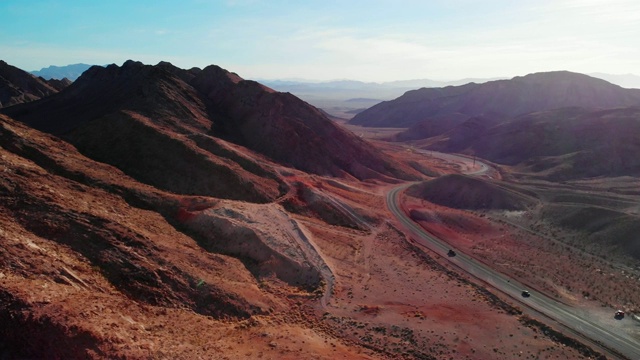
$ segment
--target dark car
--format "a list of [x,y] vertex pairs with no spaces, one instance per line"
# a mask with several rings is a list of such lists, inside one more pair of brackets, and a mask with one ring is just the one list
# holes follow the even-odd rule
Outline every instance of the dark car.
[[624,318],[625,314],[625,312],[621,310],[617,310],[615,313],[614,318],[616,319],[620,319]]
[[526,298],[531,296],[530,292],[527,290],[522,290],[521,295]]
[[450,249],[447,254],[449,257],[453,257],[456,256],[456,252]]

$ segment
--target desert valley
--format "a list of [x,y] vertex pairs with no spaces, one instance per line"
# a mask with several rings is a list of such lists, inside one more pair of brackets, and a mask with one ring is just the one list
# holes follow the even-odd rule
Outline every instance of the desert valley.
[[91,66],[76,79],[44,79],[0,60],[0,359],[509,359],[640,359],[640,149],[640,89],[627,89],[593,77],[568,71],[534,73],[509,79],[410,89],[392,100],[374,103],[360,97],[361,110],[329,114],[288,92],[282,92],[215,65],[185,70],[165,61],[152,66],[130,60],[121,65]]

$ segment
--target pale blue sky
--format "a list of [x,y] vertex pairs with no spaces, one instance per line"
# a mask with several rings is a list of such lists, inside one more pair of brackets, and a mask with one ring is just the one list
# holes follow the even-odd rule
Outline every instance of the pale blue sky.
[[36,70],[49,65],[122,63],[129,58],[151,64],[164,60],[183,68],[216,64],[249,79],[301,78],[322,80],[349,79],[368,81],[384,81],[426,78],[445,80],[472,77],[507,77],[542,71],[567,70],[585,73],[640,73],[640,0],[508,0],[358,1],[210,0],[154,1],[108,0],[104,1],[44,0],[0,0],[0,59],[26,70]]

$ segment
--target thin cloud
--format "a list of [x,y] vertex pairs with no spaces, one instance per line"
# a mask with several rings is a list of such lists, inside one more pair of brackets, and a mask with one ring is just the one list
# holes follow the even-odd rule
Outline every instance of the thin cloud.
[[[22,68],[80,62],[117,62],[131,58],[150,63],[166,60],[183,67],[202,66],[216,64],[247,77],[269,78],[286,77],[329,79],[346,78],[369,81],[384,81],[424,77],[445,79],[508,76],[535,71],[564,69],[582,72],[637,72],[640,67],[640,48],[636,46],[640,33],[640,2],[625,0],[489,0],[482,2],[467,0],[412,1],[399,8],[389,1],[331,3],[240,0],[192,0],[189,6],[175,6],[163,3],[157,7],[132,6],[127,17],[104,4],[100,9],[112,15],[96,16],[93,6],[76,6],[73,18],[63,27],[49,24],[60,9],[50,6],[45,17],[41,9],[29,10],[25,7],[10,7],[0,4],[0,35],[0,51]],[[152,21],[136,13],[145,14],[153,10],[157,16]],[[81,31],[76,30],[89,24],[86,19],[95,19],[95,25]],[[38,26],[56,30],[44,34],[35,30]],[[32,22],[32,26],[18,19],[24,18]]]

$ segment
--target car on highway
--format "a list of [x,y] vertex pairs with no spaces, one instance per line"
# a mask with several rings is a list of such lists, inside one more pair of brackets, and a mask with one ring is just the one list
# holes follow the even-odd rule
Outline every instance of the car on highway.
[[625,314],[625,312],[621,310],[617,310],[614,315],[615,320],[616,319],[620,319],[624,318]]
[[456,252],[450,249],[447,254],[449,257],[453,257],[456,256]]
[[530,292],[527,290],[522,290],[521,295],[526,298],[531,296]]

